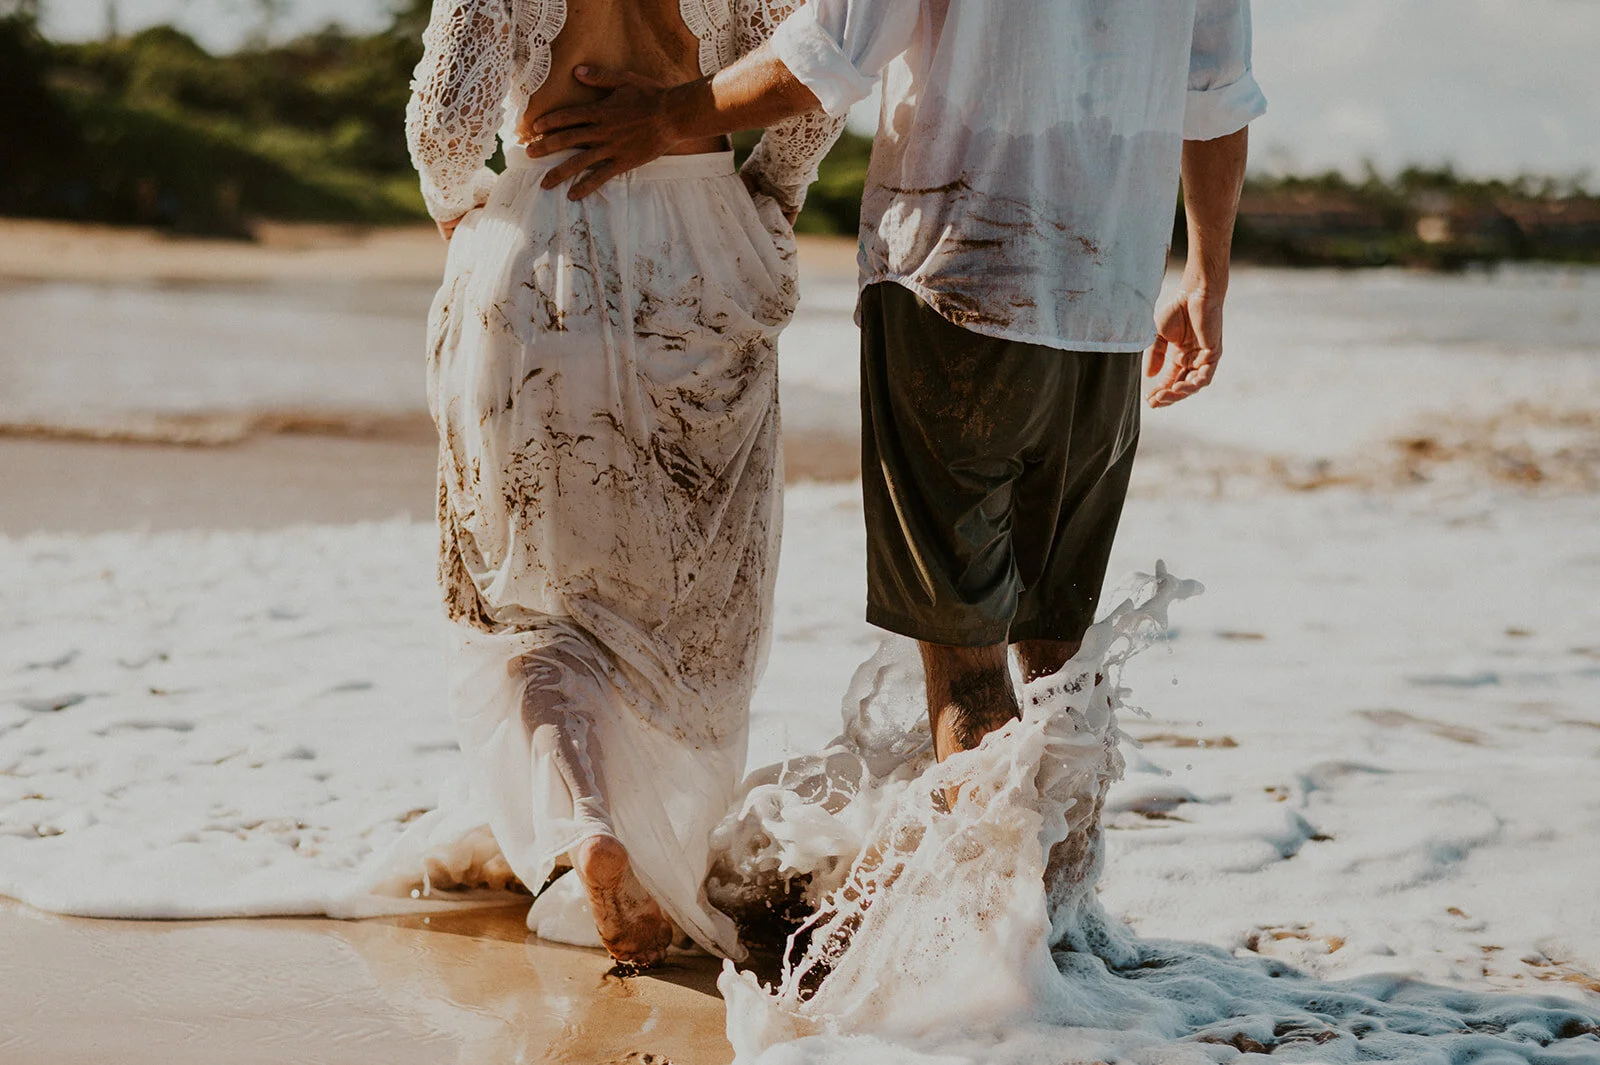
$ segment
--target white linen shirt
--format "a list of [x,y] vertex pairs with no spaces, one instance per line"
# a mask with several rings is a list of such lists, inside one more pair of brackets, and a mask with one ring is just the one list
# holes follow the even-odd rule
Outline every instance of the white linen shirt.
[[1153,315],[1174,222],[1182,142],[1232,134],[1265,111],[1265,100],[1251,73],[1249,0],[808,0],[770,39],[775,54],[833,115],[868,96],[881,74],[884,99],[863,200],[859,254],[862,285],[891,280],[913,290],[949,321],[978,333],[1070,350],[1139,351],[1154,339]]

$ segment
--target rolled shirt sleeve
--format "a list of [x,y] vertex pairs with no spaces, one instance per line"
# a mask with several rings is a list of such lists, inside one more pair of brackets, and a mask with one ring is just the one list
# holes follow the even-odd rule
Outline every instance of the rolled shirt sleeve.
[[1234,133],[1265,112],[1266,100],[1251,70],[1251,21],[1249,0],[1197,0],[1188,85],[1182,135],[1185,140],[1210,140]]
[[810,89],[828,114],[840,115],[870,94],[884,67],[909,47],[915,30],[920,0],[809,0],[780,25],[769,41],[771,49],[797,79]]

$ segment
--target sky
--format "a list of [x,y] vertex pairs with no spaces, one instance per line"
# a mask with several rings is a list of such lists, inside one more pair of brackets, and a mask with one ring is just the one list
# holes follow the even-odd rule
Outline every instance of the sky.
[[[1507,177],[1526,172],[1563,177],[1587,175],[1590,187],[1600,184],[1600,65],[1593,56],[1600,37],[1600,0],[1255,0],[1255,71],[1269,98],[1269,113],[1252,128],[1253,167],[1265,172],[1357,171],[1369,160],[1387,173],[1407,164],[1453,164],[1464,174]],[[261,0],[114,0],[124,32],[159,21],[175,21],[215,50],[235,47],[260,25]],[[356,29],[374,29],[387,23],[388,0],[279,0],[284,12],[274,27],[278,36],[313,29],[334,18]],[[47,31],[58,37],[98,36],[106,27],[107,0],[45,0]],[[870,107],[853,124],[871,129]]]

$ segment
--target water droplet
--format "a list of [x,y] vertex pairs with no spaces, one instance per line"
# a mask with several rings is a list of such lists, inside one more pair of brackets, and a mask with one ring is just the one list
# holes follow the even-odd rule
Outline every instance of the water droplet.
[[1171,684],[1176,687],[1179,683],[1178,677],[1174,677],[1171,680]]
[[410,893],[410,897],[414,899],[420,898],[421,894],[420,890],[416,889],[412,889]]
[[1207,741],[1203,739],[1199,739],[1197,743],[1198,748],[1204,749],[1207,745]]
[[1192,763],[1186,763],[1185,768],[1187,770],[1191,770],[1192,772],[1193,767]]

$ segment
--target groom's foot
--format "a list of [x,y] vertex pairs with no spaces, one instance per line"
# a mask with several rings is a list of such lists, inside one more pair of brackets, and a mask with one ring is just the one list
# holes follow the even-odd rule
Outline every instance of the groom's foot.
[[631,966],[647,968],[664,961],[673,934],[670,922],[633,873],[626,850],[618,840],[609,836],[594,836],[583,841],[575,852],[575,868],[585,887],[600,939],[614,959]]

